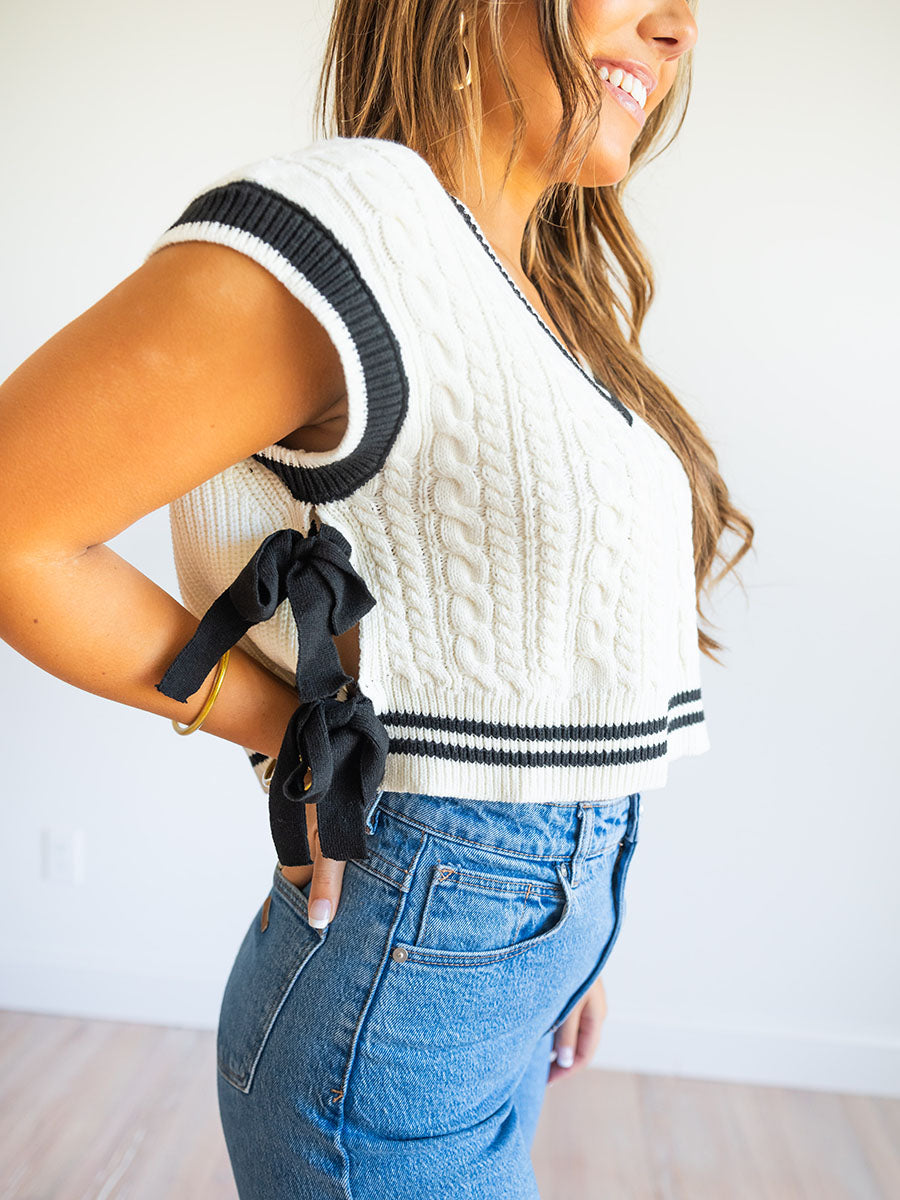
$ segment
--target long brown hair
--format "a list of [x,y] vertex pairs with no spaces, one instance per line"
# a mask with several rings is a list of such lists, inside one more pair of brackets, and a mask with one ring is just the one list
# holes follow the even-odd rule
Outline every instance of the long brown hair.
[[[650,114],[633,148],[629,172],[618,184],[593,188],[560,181],[545,188],[527,223],[521,250],[521,265],[566,341],[578,348],[594,371],[669,444],[684,466],[692,488],[694,561],[698,615],[705,621],[700,595],[732,570],[753,544],[754,528],[748,517],[732,505],[713,450],[690,414],[644,361],[639,334],[654,294],[653,269],[623,207],[623,190],[637,168],[669,146],[684,121],[690,92],[691,52],[682,55],[674,85]],[[424,157],[447,190],[456,193],[461,162],[481,160],[481,95],[476,22],[486,23],[497,68],[516,122],[503,184],[519,153],[527,124],[503,48],[501,13],[504,0],[336,0],[315,101],[322,135],[380,137],[405,144]],[[541,43],[562,102],[562,120],[543,167],[548,179],[575,178],[582,156],[594,141],[604,91],[570,12],[571,0],[534,0]],[[741,536],[743,544],[729,560],[718,547],[725,528]],[[715,661],[722,645],[698,626],[699,649]],[[465,76],[467,51],[471,68],[471,87],[455,87]],[[329,124],[326,99],[333,75],[332,119]],[[466,15],[465,52],[460,34],[460,12]],[[716,557],[725,564],[717,575],[709,580]]]

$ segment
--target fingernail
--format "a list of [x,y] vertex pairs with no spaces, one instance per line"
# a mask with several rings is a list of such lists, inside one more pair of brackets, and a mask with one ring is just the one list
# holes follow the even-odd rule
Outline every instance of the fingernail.
[[315,928],[323,928],[328,924],[331,918],[332,908],[331,902],[328,899],[320,898],[313,901],[309,906],[309,924]]
[[557,1062],[559,1066],[566,1068],[572,1066],[574,1061],[574,1048],[570,1046],[563,1046],[558,1049]]

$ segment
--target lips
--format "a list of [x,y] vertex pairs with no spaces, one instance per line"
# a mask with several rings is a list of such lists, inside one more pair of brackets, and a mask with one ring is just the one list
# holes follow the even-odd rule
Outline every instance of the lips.
[[595,57],[592,61],[596,67],[606,66],[610,72],[617,68],[632,75],[641,82],[649,95],[657,88],[658,81],[655,75],[645,63],[635,60],[615,60],[602,57]]
[[601,85],[612,94],[616,102],[630,114],[642,129],[646,121],[646,116],[643,109],[635,98],[608,80],[603,80]]

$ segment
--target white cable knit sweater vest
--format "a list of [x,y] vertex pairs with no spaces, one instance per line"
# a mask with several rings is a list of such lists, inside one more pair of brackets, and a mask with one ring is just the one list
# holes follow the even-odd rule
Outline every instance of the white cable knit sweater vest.
[[[267,535],[286,526],[307,533],[312,513],[341,532],[376,603],[360,622],[360,684],[391,738],[381,789],[474,799],[540,802],[598,801],[665,785],[669,761],[710,748],[701,697],[692,538],[692,500],[687,476],[670,446],[570,354],[506,273],[467,207],[446,191],[421,155],[400,144],[379,139],[333,137],[238,168],[206,187],[147,253],[174,242],[203,239],[239,249],[271,271],[322,323],[341,354],[350,414],[345,437],[333,451],[309,452],[270,445],[205,482],[170,505],[175,562],[183,603],[199,618],[235,577]],[[299,636],[284,602],[271,618],[251,628],[238,644],[288,683],[294,681]],[[271,760],[245,747],[260,780]]]

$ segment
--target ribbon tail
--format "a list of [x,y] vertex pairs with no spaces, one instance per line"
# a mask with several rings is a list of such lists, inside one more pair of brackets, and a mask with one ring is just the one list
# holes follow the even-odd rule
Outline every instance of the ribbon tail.
[[302,561],[292,565],[287,578],[287,592],[297,630],[298,652],[295,676],[296,691],[303,700],[333,695],[353,678],[343,670],[337,648],[328,631],[330,620],[329,614],[331,602],[320,575],[309,572]]
[[[332,748],[327,726],[327,716],[322,699],[300,704],[288,722],[271,779],[268,798],[271,834],[282,866],[306,865],[311,862],[306,826],[306,804],[316,802],[317,798],[330,789],[333,776]],[[312,785],[305,787],[308,770],[311,775]]]
[[227,588],[213,603],[204,615],[191,638],[168,667],[161,681],[154,685],[165,696],[184,702],[198,690],[226,650],[231,648],[247,631],[252,624],[239,615]]
[[[312,863],[306,828],[306,806],[301,801],[316,804],[318,838],[322,855],[338,860],[365,859],[368,853],[364,814],[383,779],[389,744],[388,732],[376,715],[369,699],[358,692],[345,702],[332,698],[301,704],[288,724],[270,784],[269,797],[270,827],[280,862],[287,867]],[[303,791],[308,769],[311,773],[311,787]]]
[[338,860],[365,859],[368,855],[365,811],[383,779],[390,738],[384,726],[376,717],[369,698],[357,693],[355,697],[355,711],[351,721],[336,730],[332,739],[334,762],[334,779],[328,793],[318,804],[317,823],[320,847],[324,855]]
[[300,805],[288,794],[288,781],[302,766],[299,754],[299,736],[298,727],[302,721],[308,718],[308,705],[301,704],[292,715],[286,728],[270,782],[268,796],[268,805],[271,835],[278,855],[278,861],[285,866],[306,865],[314,861],[311,856],[307,837],[305,805]]
[[283,564],[289,562],[298,536],[291,528],[274,531],[264,539],[233,581],[209,607],[191,638],[174,659],[156,688],[165,695],[183,702],[196,692],[226,650],[231,648],[253,625],[272,616],[284,597]]

